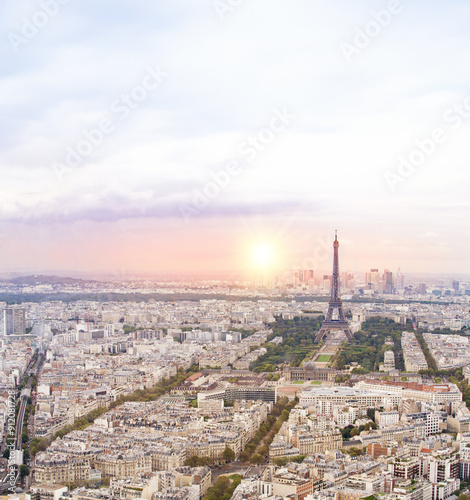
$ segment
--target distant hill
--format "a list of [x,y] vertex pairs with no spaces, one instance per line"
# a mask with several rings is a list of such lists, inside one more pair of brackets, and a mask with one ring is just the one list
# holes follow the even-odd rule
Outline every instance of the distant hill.
[[19,285],[46,285],[69,284],[80,284],[89,283],[95,280],[85,280],[76,278],[68,277],[41,275],[31,275],[29,276],[16,277],[5,281],[7,281]]

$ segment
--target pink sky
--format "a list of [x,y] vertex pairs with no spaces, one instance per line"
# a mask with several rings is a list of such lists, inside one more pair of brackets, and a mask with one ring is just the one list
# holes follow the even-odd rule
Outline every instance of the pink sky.
[[[406,1],[374,39],[346,55],[344,47],[357,45],[356,32],[375,21],[377,8],[366,1],[331,0],[327,2],[262,0],[242,2],[222,20],[210,1],[136,3],[114,0],[111,5],[88,1],[67,3],[36,35],[18,47],[9,35],[0,49],[3,64],[0,76],[0,270],[134,272],[164,273],[252,271],[252,248],[261,243],[273,246],[277,268],[312,267],[329,271],[330,261],[318,259],[318,251],[339,231],[342,270],[365,270],[374,267],[411,272],[470,273],[468,223],[470,211],[467,188],[470,182],[468,137],[470,113],[469,30],[470,4],[462,0],[425,6]],[[25,20],[35,19],[40,5],[35,2],[9,2],[0,6],[0,28],[5,34],[20,34]]]

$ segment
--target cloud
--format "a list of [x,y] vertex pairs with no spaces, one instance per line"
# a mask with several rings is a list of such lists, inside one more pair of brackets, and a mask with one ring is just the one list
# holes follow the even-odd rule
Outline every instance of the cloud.
[[[434,239],[448,241],[459,231],[470,215],[465,188],[470,180],[467,121],[397,192],[391,193],[382,175],[442,121],[444,111],[467,96],[470,80],[467,69],[469,35],[466,24],[470,10],[468,2],[458,1],[445,5],[404,2],[404,11],[348,65],[339,47],[370,20],[373,12],[370,2],[300,0],[290,4],[276,0],[243,1],[222,24],[209,1],[203,0],[136,3],[130,0],[115,0],[112,5],[85,0],[64,4],[57,15],[16,53],[6,42],[0,48],[0,103],[2,110],[0,121],[0,225],[8,225],[8,234],[14,234],[14,225],[63,225],[85,221],[103,223],[103,239],[118,221],[180,219],[180,208],[211,182],[211,176],[232,160],[243,162],[242,172],[191,220],[203,233],[214,220],[256,219],[285,220],[299,233],[340,228],[351,247],[367,242],[413,240],[416,251]],[[51,167],[83,138],[83,130],[95,127],[105,117],[115,118],[116,130],[59,184]],[[125,120],[119,120],[112,110],[112,103],[140,83],[148,65],[158,65],[169,74],[163,85],[136,106]],[[240,155],[239,146],[268,125],[273,108],[284,108],[298,115],[285,132],[277,136],[251,163]],[[21,31],[24,19],[31,19],[40,7],[36,1],[10,2],[0,5],[0,29],[4,34]],[[407,256],[413,244],[384,246]],[[470,246],[467,236],[460,234],[464,245]]]
[[[114,222],[125,219],[142,218],[182,218],[182,208],[191,206],[195,196],[204,196],[201,191],[190,190],[187,182],[161,184],[133,186],[127,190],[122,189],[117,186],[95,190],[91,193],[84,188],[62,192],[53,196],[41,196],[37,194],[19,199],[0,199],[0,218],[4,223],[41,224],[71,223],[81,221]],[[220,195],[216,199],[206,198],[207,204],[191,216],[200,219],[211,217],[235,217],[240,216],[286,214],[299,209],[299,203],[291,200],[283,201],[273,196],[260,196],[256,202],[251,202],[231,196],[226,197]],[[304,205],[303,210],[308,210]]]
[[427,232],[417,235],[418,238],[429,239],[434,239],[439,237],[440,235],[437,233],[431,231],[427,231]]

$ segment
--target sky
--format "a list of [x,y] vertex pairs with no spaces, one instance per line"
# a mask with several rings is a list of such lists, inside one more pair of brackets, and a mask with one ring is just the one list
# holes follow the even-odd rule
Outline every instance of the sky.
[[404,0],[376,1],[354,0],[112,0],[4,0],[0,5],[0,272],[107,272],[124,276],[131,273],[184,273],[253,272],[301,267],[325,270],[331,268],[331,244],[338,229],[342,270],[361,271],[373,268],[435,273],[470,273],[470,248],[468,183],[470,179],[468,139],[470,110],[470,5],[467,1]]

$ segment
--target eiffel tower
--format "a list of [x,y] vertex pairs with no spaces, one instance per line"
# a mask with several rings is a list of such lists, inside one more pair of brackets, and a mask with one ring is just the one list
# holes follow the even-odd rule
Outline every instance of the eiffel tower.
[[322,340],[329,331],[343,331],[349,341],[353,336],[344,314],[340,292],[339,263],[338,253],[339,243],[337,239],[337,231],[335,231],[335,239],[333,243],[334,252],[333,267],[333,272],[331,286],[331,291],[328,311],[325,319],[319,331],[316,336],[316,342]]

